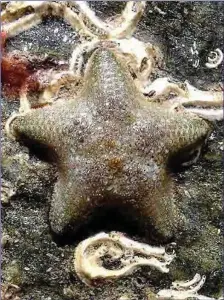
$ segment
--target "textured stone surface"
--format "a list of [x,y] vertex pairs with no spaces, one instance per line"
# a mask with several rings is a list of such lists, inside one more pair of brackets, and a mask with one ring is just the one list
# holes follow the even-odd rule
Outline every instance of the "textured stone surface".
[[[114,283],[93,290],[86,287],[79,280],[74,272],[72,263],[74,247],[79,241],[100,230],[114,230],[118,229],[125,232],[141,241],[149,242],[136,234],[135,223],[120,218],[116,210],[111,214],[102,214],[101,218],[92,223],[81,231],[77,237],[58,242],[51,234],[49,224],[48,214],[55,180],[56,168],[42,162],[24,147],[8,140],[2,131],[2,175],[15,186],[16,193],[8,204],[3,207],[3,223],[5,234],[9,234],[10,238],[3,251],[3,279],[19,284],[22,289],[21,296],[23,300],[33,299],[38,300],[55,299],[76,299],[88,300],[92,299],[115,300],[127,293],[132,300],[146,300],[150,290],[155,292],[162,288],[170,286],[171,281],[192,278],[195,273],[199,272],[208,276],[202,294],[220,297],[222,277],[221,264],[221,236],[219,231],[221,222],[221,190],[222,175],[221,162],[223,146],[223,131],[222,124],[216,124],[215,131],[210,140],[203,156],[195,166],[177,173],[173,173],[173,178],[176,182],[184,204],[179,209],[191,220],[192,228],[190,234],[181,236],[181,231],[177,249],[177,258],[171,267],[170,273],[165,275],[151,270],[147,268]],[[223,32],[223,11],[221,2],[167,3],[148,3],[147,12],[139,27],[137,34],[143,40],[149,40],[155,42],[162,47],[167,67],[159,71],[164,75],[169,74],[174,78],[182,80],[186,79],[199,88],[208,88],[211,83],[221,82],[221,69],[209,70],[204,67],[208,53],[216,48],[221,47]],[[46,49],[41,48],[41,40],[47,25],[41,25],[9,41],[8,48],[22,48],[27,45],[33,52],[45,53]],[[67,50],[66,58],[72,44],[69,38],[66,48],[62,41],[63,37],[71,34],[71,30],[66,26],[64,31],[54,35],[58,48],[57,53],[59,60]],[[18,109],[18,103],[12,102],[2,99],[2,126],[12,111]],[[190,50],[193,44],[196,39],[200,60],[200,65],[197,69],[192,67],[192,56]],[[120,3],[110,3],[106,2],[103,7],[99,2],[96,6],[102,10],[103,15],[112,11],[120,11]],[[47,23],[48,30],[53,33],[56,28],[61,26],[61,22],[53,21]],[[152,6],[158,5],[166,14],[161,14]],[[55,48],[55,43],[52,48],[47,48],[53,52]]]

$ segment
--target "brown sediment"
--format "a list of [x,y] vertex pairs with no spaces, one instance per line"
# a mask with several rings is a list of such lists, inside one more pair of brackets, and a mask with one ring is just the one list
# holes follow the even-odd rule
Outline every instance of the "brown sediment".
[[[1,79],[3,96],[4,96],[9,100],[17,100],[20,93],[29,92],[39,92],[41,87],[37,71],[44,71],[51,68],[56,69],[58,68],[58,62],[54,61],[49,57],[37,57],[29,53],[25,53],[16,51],[15,52],[7,53],[5,50],[6,35],[3,31],[1,34],[1,48],[2,52],[1,67]],[[61,69],[65,66],[60,66]]]
[[14,100],[18,97],[21,90],[21,89],[25,87],[28,79],[29,78],[29,79],[28,83],[32,88],[32,89],[37,88],[38,84],[35,79],[35,77],[30,78],[28,77],[34,74],[34,70],[32,70],[31,66],[29,63],[29,61],[24,58],[22,58],[17,55],[10,54],[6,54],[2,56],[1,66],[2,82],[3,90],[3,94],[10,100]]
[[118,157],[115,157],[108,160],[108,165],[110,168],[118,171],[122,169],[123,165],[122,159]]

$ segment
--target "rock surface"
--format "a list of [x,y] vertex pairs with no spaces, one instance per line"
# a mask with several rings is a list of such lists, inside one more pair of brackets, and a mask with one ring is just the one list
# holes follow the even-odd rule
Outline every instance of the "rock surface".
[[[197,272],[208,277],[201,293],[208,296],[221,296],[222,279],[221,258],[221,228],[222,192],[221,181],[222,175],[223,123],[216,123],[216,129],[210,138],[202,157],[196,165],[173,175],[185,200],[182,209],[192,219],[192,231],[190,235],[180,240],[176,250],[177,258],[170,267],[170,273],[165,275],[147,268],[138,271],[134,274],[109,284],[93,289],[85,286],[77,277],[73,268],[73,257],[74,249],[78,242],[97,232],[104,230],[118,230],[126,232],[131,237],[144,241],[137,234],[132,226],[126,226],[120,222],[119,218],[111,216],[102,217],[101,221],[97,221],[77,235],[77,240],[70,240],[58,241],[49,230],[48,217],[49,205],[56,176],[54,168],[38,159],[23,146],[8,139],[2,130],[2,177],[11,185],[14,192],[9,198],[9,203],[3,203],[2,213],[3,229],[3,235],[8,237],[4,243],[2,264],[3,272],[3,280],[20,286],[21,290],[20,297],[24,300],[50,300],[73,299],[88,300],[92,299],[103,300],[114,300],[125,295],[134,300],[149,300],[152,293],[164,288],[168,288],[173,280],[191,279]],[[221,82],[221,68],[213,69],[207,69],[204,65],[209,52],[222,46],[224,11],[222,2],[191,2],[187,3],[169,2],[149,2],[144,17],[140,23],[136,36],[143,40],[155,43],[161,47],[164,55],[165,67],[159,71],[160,75],[169,75],[180,81],[188,80],[192,84],[199,88],[205,88]],[[48,53],[58,59],[68,59],[70,53],[76,42],[76,35],[68,26],[57,20],[50,20],[10,40],[7,45],[8,50],[26,48],[33,53]],[[115,12],[119,12],[123,4],[113,1],[104,1],[104,4],[95,2],[91,3],[103,17],[105,12],[111,16]],[[2,98],[2,128],[4,128],[5,121],[13,111],[18,109],[18,102],[12,102]],[[195,41],[198,52],[198,57],[192,56],[190,49]],[[193,64],[195,59],[199,59],[199,66],[194,69]]]

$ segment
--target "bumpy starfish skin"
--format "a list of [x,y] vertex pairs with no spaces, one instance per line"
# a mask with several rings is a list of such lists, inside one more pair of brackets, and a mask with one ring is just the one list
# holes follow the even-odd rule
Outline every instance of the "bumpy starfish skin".
[[88,219],[95,209],[102,206],[117,207],[135,214],[143,224],[146,231],[152,224],[165,236],[171,236],[183,220],[175,205],[172,192],[173,188],[173,183],[168,171],[168,165],[171,157],[189,147],[202,143],[211,130],[211,124],[195,115],[181,111],[171,111],[158,103],[150,103],[140,93],[135,86],[128,70],[112,51],[107,49],[98,49],[93,54],[88,64],[82,92],[72,100],[57,102],[50,106],[32,110],[25,115],[17,117],[12,124],[12,129],[18,139],[25,139],[33,143],[39,143],[49,147],[52,153],[56,153],[56,160],[58,167],[58,180],[56,184],[50,211],[50,221],[53,231],[60,234],[69,228],[75,230]]

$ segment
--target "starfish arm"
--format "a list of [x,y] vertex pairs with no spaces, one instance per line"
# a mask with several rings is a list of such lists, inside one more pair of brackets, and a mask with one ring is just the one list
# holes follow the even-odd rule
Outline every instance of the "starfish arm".
[[180,228],[184,229],[186,225],[186,221],[184,217],[181,213],[176,204],[176,198],[177,194],[174,193],[175,187],[172,179],[165,183],[168,179],[166,174],[165,176],[167,178],[161,179],[161,184],[159,183],[155,191],[151,193],[147,196],[141,199],[138,203],[138,209],[139,213],[142,217],[143,222],[146,232],[150,233],[152,225],[163,238],[170,238],[174,236]]
[[85,84],[83,88],[82,97],[87,99],[100,111],[105,115],[105,111],[110,112],[110,117],[123,119],[124,115],[140,106],[139,103],[142,96],[135,85],[126,64],[122,62],[115,52],[110,49],[100,48],[95,51],[91,57],[88,63],[84,80]]
[[88,218],[91,213],[91,209],[92,205],[88,197],[82,189],[76,185],[76,182],[72,183],[71,179],[63,177],[59,174],[59,179],[55,186],[55,188],[50,210],[50,216],[49,216],[51,228],[55,234],[62,235],[63,233],[70,232],[74,233]]
[[28,140],[28,141],[37,143],[49,145],[49,146],[53,144],[53,134],[55,126],[55,122],[57,125],[57,121],[52,119],[55,117],[53,112],[50,107],[45,107],[47,108],[42,108],[30,111],[29,113],[22,115],[18,115],[11,124],[11,130],[16,139]]
[[209,122],[193,114],[183,111],[178,112],[174,112],[169,115],[164,115],[164,145],[167,150],[168,155],[172,156],[186,151],[188,152],[193,149],[197,149],[197,147],[201,147],[208,136],[211,132],[212,128],[212,124]]
[[[69,122],[71,123],[76,121],[72,113],[73,103],[71,100],[70,103],[67,107],[62,103],[57,103],[53,105],[31,110],[27,113],[16,116],[10,125],[10,129],[12,134],[16,139],[25,141],[31,144],[38,144],[48,146],[53,149],[57,151],[61,151],[65,146],[66,141],[65,141],[64,137],[67,133],[67,125]],[[66,120],[64,116],[67,116]]]
[[141,152],[145,156],[147,156],[148,160],[152,159],[159,165],[167,165],[168,162],[180,163],[200,151],[201,148],[206,139],[211,132],[212,128],[212,124],[193,114],[183,111],[171,111],[167,110],[155,103],[148,103],[146,107],[141,111],[132,127],[134,133],[133,137],[137,146],[137,150]]

